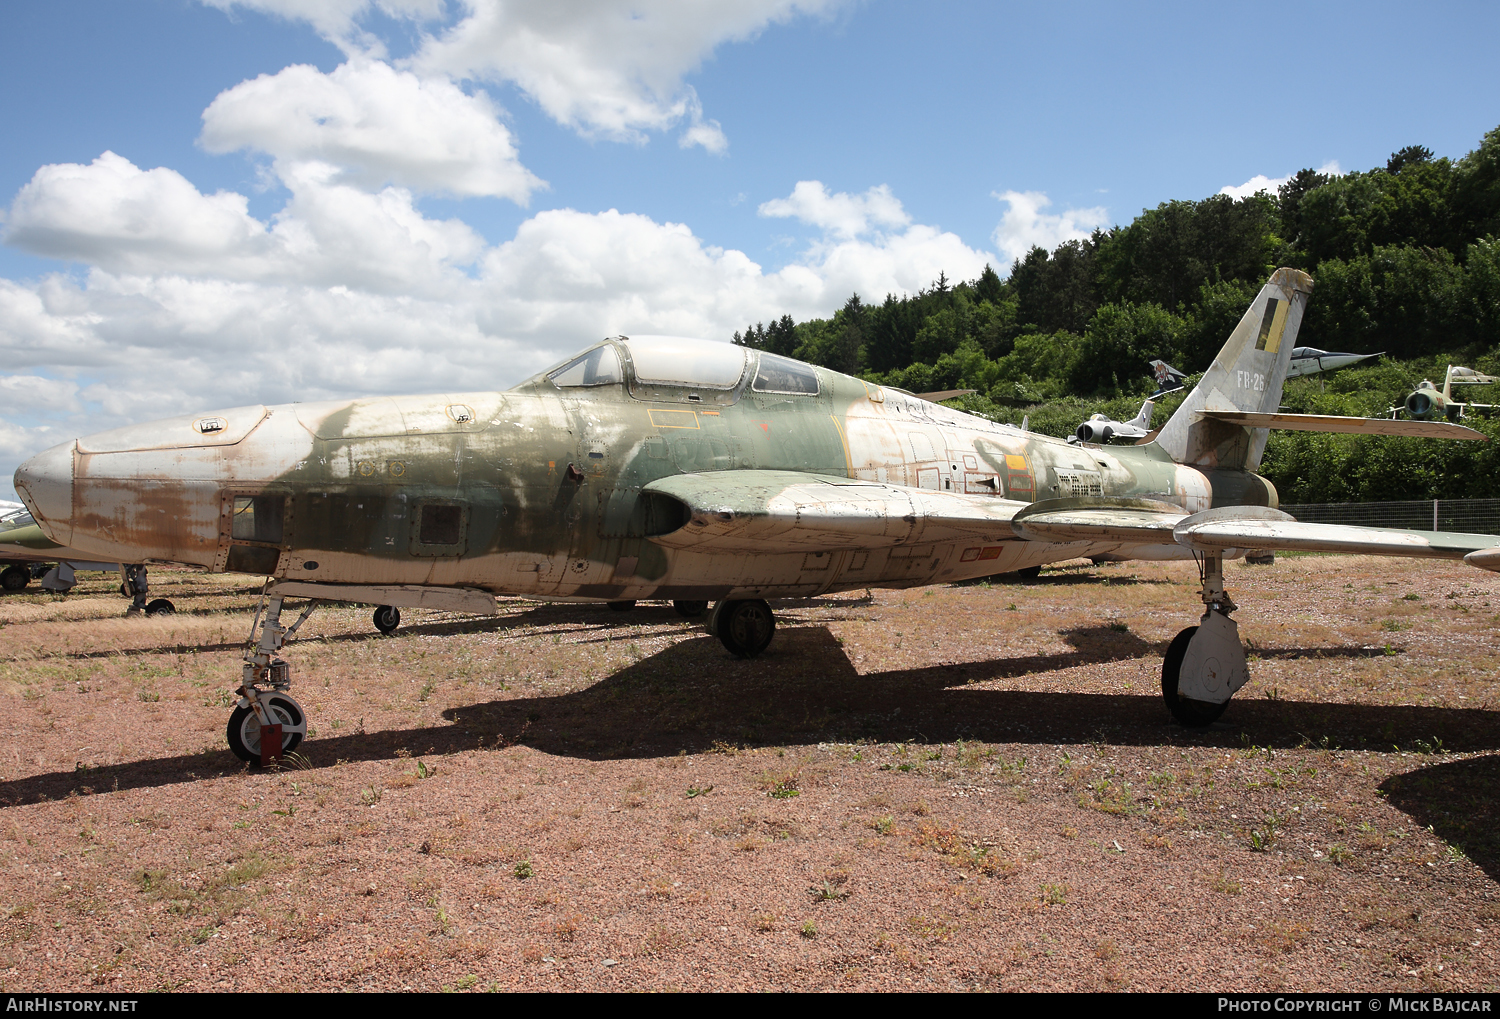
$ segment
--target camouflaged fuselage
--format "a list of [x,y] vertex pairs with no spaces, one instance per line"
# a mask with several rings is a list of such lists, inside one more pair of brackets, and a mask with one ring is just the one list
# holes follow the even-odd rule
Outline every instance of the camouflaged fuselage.
[[820,368],[816,395],[754,392],[757,355],[751,352],[741,382],[731,391],[626,382],[566,389],[541,375],[509,391],[241,408],[104,432],[42,454],[34,463],[73,458],[69,492],[17,482],[51,538],[107,560],[176,562],[295,580],[345,584],[432,585],[547,598],[623,599],[798,595],[872,586],[902,587],[989,575],[1082,555],[1139,553],[1117,542],[1053,544],[1020,540],[1002,523],[989,538],[822,551],[777,548],[728,555],[660,544],[642,512],[642,487],[667,476],[694,475],[711,488],[717,472],[776,471],[877,482],[1020,507],[1035,500],[1095,495],[1148,498],[1193,512],[1210,507],[1216,485],[1237,501],[1266,503],[1265,487],[1243,474],[1222,479],[1176,464],[1156,446],[1082,447],[1002,425]]

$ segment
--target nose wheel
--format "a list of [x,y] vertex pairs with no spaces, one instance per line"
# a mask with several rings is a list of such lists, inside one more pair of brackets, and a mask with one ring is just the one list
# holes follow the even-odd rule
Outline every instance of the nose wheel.
[[310,616],[319,603],[310,601],[291,627],[283,627],[279,620],[284,598],[274,594],[263,603],[264,618],[259,607],[251,631],[251,646],[246,652],[241,685],[236,691],[239,700],[228,721],[226,735],[230,750],[242,760],[265,766],[277,761],[300,745],[307,733],[305,712],[290,694],[290,666],[275,656],[282,646]]
[[267,757],[278,758],[296,749],[306,736],[306,721],[304,712],[298,703],[286,692],[262,692],[259,698],[262,713],[270,719],[271,738],[280,737],[280,746],[270,755],[263,755],[263,728],[259,715],[248,700],[242,696],[241,704],[234,709],[229,718],[226,735],[230,750],[243,761],[254,763],[264,763]]

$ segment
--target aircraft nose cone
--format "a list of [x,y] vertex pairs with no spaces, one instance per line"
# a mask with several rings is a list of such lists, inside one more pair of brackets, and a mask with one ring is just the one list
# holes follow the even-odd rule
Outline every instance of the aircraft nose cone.
[[14,480],[16,490],[45,534],[54,541],[67,545],[71,539],[73,504],[74,441],[52,447],[28,460],[17,469]]

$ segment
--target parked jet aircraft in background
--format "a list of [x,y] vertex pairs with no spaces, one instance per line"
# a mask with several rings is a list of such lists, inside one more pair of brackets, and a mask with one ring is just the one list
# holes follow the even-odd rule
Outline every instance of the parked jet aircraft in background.
[[1156,391],[1150,395],[1153,400],[1167,394],[1177,392],[1184,387],[1187,374],[1172,367],[1164,361],[1158,359],[1149,362],[1157,387]]
[[1324,351],[1314,347],[1298,347],[1293,349],[1287,372],[1287,378],[1303,376],[1327,372],[1352,365],[1364,360],[1381,356],[1383,352],[1366,355]]
[[1425,380],[1407,398],[1401,408],[1392,408],[1392,417],[1403,411],[1408,419],[1422,421],[1460,421],[1473,411],[1487,417],[1495,411],[1495,405],[1456,401],[1452,397],[1452,386],[1485,385],[1500,382],[1500,377],[1486,375],[1466,367],[1449,365],[1446,371],[1444,384],[1441,391],[1437,390],[1431,381]]
[[1074,436],[1069,437],[1068,442],[1082,442],[1105,443],[1115,438],[1142,439],[1149,433],[1154,400],[1149,397],[1143,404],[1137,416],[1128,422],[1116,421],[1101,413],[1093,414],[1079,426]]
[[133,599],[127,614],[159,615],[172,613],[176,609],[167,598],[148,601],[149,591],[146,566],[92,561],[89,557],[51,541],[42,532],[23,505],[11,503],[0,503],[0,588],[7,592],[23,591],[34,576],[41,575],[41,586],[47,591],[65,594],[76,584],[75,573],[81,571],[118,572],[121,578],[121,595]]
[[[1286,378],[1291,378],[1328,372],[1352,365],[1364,360],[1381,356],[1383,352],[1365,355],[1327,351],[1312,347],[1302,346],[1292,350],[1286,373]],[[1160,359],[1149,362],[1153,376],[1157,383],[1157,391],[1152,394],[1153,398],[1177,391],[1183,387],[1188,376]]]
[[[688,616],[713,603],[708,628],[734,655],[757,656],[774,637],[773,598],[873,587],[903,588],[985,576],[1086,555],[1195,559],[1200,563],[1202,616],[1171,643],[1162,671],[1163,700],[1184,725],[1205,725],[1219,715],[1248,676],[1222,563],[1246,549],[1299,549],[1457,559],[1500,572],[1500,537],[1299,523],[1278,510],[1275,488],[1255,473],[1271,427],[1482,439],[1471,429],[1447,423],[1296,415],[1277,412],[1293,343],[1313,281],[1297,269],[1279,269],[1263,287],[1201,380],[1151,443],[1105,448],[1029,433],[808,364],[726,343],[648,336],[612,337],[508,391],[237,408],[121,428],[53,447],[18,468],[15,485],[48,537],[101,559],[174,563],[268,576],[228,729],[229,746],[245,760],[268,760],[303,740],[307,718],[290,693],[290,667],[275,655],[321,599],[493,613],[496,594],[622,603],[641,598],[670,598]],[[287,598],[312,599],[292,627],[280,621]]]

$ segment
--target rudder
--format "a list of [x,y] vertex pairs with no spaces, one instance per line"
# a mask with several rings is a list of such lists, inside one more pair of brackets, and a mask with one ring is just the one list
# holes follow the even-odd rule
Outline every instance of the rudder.
[[1232,411],[1272,413],[1278,410],[1290,357],[1313,282],[1309,275],[1293,268],[1280,268],[1273,274],[1251,304],[1201,380],[1157,435],[1156,444],[1177,462],[1205,469],[1255,470],[1259,465],[1269,430],[1229,424],[1203,417],[1202,411]]

